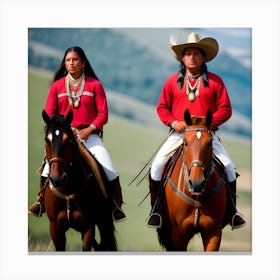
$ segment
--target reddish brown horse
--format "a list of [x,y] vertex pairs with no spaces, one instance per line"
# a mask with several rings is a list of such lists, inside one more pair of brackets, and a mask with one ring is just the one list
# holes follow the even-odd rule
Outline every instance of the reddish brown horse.
[[[42,114],[46,125],[46,132],[45,136],[46,148],[46,158],[50,166],[48,181],[44,196],[45,209],[49,219],[50,225],[50,233],[55,247],[57,251],[64,251],[66,247],[66,232],[70,227],[81,233],[82,241],[82,251],[89,251],[93,248],[94,250],[111,251],[117,250],[116,240],[114,234],[114,227],[111,212],[111,198],[109,190],[104,195],[85,161],[78,150],[76,139],[70,125],[73,117],[71,110],[65,119],[63,115],[55,115],[50,118],[44,110]],[[95,231],[97,227],[100,234],[100,243],[95,240]]]
[[218,251],[220,245],[227,198],[226,182],[213,157],[212,150],[212,137],[210,129],[210,125],[212,120],[212,113],[208,111],[206,117],[199,117],[195,116],[191,118],[189,111],[185,111],[185,120],[187,127],[182,144],[178,153],[178,158],[172,165],[164,178],[166,185],[163,194],[165,213],[165,222],[162,228],[158,230],[159,241],[167,250],[182,251],[187,250],[188,244],[196,233],[200,233],[205,251]]

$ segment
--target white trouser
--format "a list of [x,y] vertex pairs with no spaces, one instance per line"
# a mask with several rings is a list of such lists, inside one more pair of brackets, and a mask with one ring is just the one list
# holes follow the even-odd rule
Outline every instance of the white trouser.
[[[104,144],[98,135],[94,134],[91,134],[87,140],[84,143],[88,150],[92,153],[102,166],[107,177],[110,182],[119,176],[117,171],[116,171],[111,159],[111,158]],[[47,160],[41,175],[45,177],[47,177],[49,173],[49,165]]]
[[[183,133],[179,133],[173,132],[167,139],[158,152],[153,161],[151,167],[150,173],[153,180],[157,181],[161,181],[163,169],[168,160],[174,153],[176,148],[182,143],[184,135]],[[212,144],[213,148],[213,152],[223,164],[226,170],[229,182],[236,180],[236,170],[234,165],[225,149],[216,134],[212,132],[212,137],[213,139]]]

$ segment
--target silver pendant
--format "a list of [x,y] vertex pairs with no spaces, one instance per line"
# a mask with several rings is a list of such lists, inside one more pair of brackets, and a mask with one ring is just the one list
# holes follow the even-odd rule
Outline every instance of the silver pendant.
[[188,97],[189,101],[193,102],[195,98],[195,96],[193,92],[190,92],[188,95]]
[[80,100],[79,99],[74,101],[73,103],[73,99],[69,97],[68,99],[69,103],[69,105],[75,108],[78,108],[79,106]]
[[75,108],[79,107],[79,100],[75,100],[73,106]]

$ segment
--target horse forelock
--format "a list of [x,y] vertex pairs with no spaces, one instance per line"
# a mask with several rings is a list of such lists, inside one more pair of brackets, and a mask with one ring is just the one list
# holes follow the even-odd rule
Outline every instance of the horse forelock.
[[48,133],[53,133],[57,131],[57,130],[60,131],[65,132],[71,135],[71,131],[72,132],[70,123],[67,123],[67,122],[63,115],[54,115],[47,124],[45,131]]
[[207,125],[206,121],[206,117],[200,116],[192,116],[192,125],[196,126],[201,125],[201,126],[205,126]]

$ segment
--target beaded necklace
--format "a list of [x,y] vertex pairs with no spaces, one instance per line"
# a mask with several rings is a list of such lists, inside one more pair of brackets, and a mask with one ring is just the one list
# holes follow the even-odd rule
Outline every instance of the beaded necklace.
[[[186,93],[188,97],[189,101],[193,102],[195,99],[195,97],[199,96],[200,82],[201,77],[200,79],[201,74],[197,74],[199,75],[193,76],[186,75]],[[192,85],[190,79],[196,79],[194,85]]]
[[[68,99],[69,105],[75,108],[78,108],[80,104],[80,98],[84,90],[85,81],[85,77],[84,73],[77,79],[75,79],[68,73],[65,80],[66,84],[66,88]],[[72,85],[72,90],[71,88]]]

